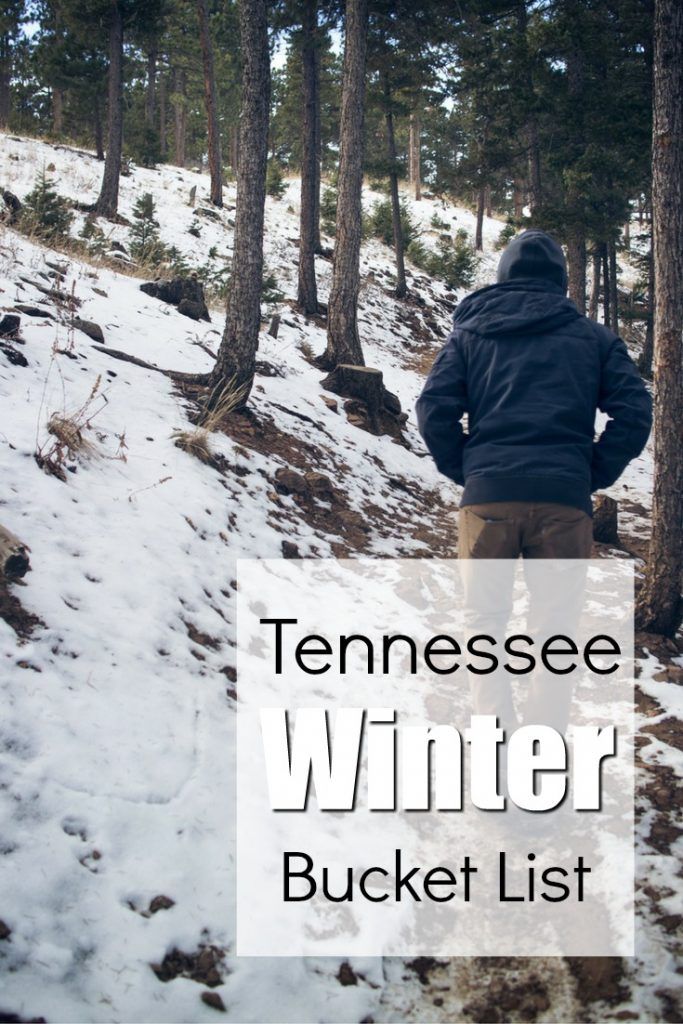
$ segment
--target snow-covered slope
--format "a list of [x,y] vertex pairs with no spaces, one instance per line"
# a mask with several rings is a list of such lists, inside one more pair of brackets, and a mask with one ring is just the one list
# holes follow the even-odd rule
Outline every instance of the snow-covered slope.
[[[400,962],[353,961],[355,984],[339,983],[339,960],[237,960],[231,956],[233,941],[232,759],[235,687],[234,564],[237,557],[354,555],[450,556],[455,552],[457,490],[437,476],[415,429],[413,406],[432,358],[447,335],[454,293],[410,269],[411,302],[399,303],[390,294],[391,252],[378,241],[363,245],[360,327],[368,365],[379,367],[409,416],[403,441],[362,431],[336,398],[323,390],[309,356],[324,348],[324,326],[295,312],[298,185],[291,181],[285,198],[267,203],[266,260],[284,295],[277,339],[263,332],[250,411],[211,436],[210,465],[176,447],[173,430],[192,430],[193,399],[166,376],[107,354],[111,348],[163,367],[196,372],[209,369],[223,329],[221,309],[212,309],[212,323],[196,323],[142,292],[132,272],[55,253],[7,228],[0,229],[0,315],[21,305],[39,307],[40,316],[22,314],[21,339],[1,354],[0,521],[30,545],[33,570],[5,601],[0,626],[3,715],[0,725],[1,918],[10,934],[1,941],[0,1010],[51,1021],[209,1021],[217,1014],[201,993],[219,994],[231,1021],[264,1021],[458,1018],[486,984],[475,968],[449,979],[445,1010],[418,971]],[[122,178],[121,212],[127,217],[141,192],[153,192],[163,240],[175,245],[195,267],[218,261],[231,249],[232,188],[219,215],[198,215],[187,203],[194,185],[200,210],[208,198],[206,177],[167,166]],[[2,137],[0,184],[23,198],[41,168],[52,164],[59,192],[81,202],[95,199],[102,167],[92,157],[41,142]],[[662,1004],[648,986],[675,988],[671,956],[661,931],[647,925],[645,958],[625,977],[614,1008],[634,1008],[643,1021]],[[548,1014],[578,1013],[580,998],[566,968],[519,966],[522,987],[534,969],[548,989]],[[646,454],[614,492],[645,511],[649,502],[650,462]],[[473,228],[472,213],[425,200],[411,208],[427,233],[434,211],[457,227]],[[60,459],[47,426],[54,415],[79,428],[86,445]],[[501,222],[487,219],[479,283],[491,280]],[[654,681],[652,723],[664,722],[675,683]],[[69,324],[75,314],[102,327],[106,348]],[[653,879],[673,871],[673,846],[648,868]],[[653,736],[654,761],[669,767],[671,746]],[[128,227],[101,222],[112,241],[128,243]],[[331,264],[318,260],[321,296],[325,300]],[[58,465],[62,478],[46,473],[36,462],[35,453]],[[632,511],[634,535],[645,528],[642,512]],[[653,680],[662,665],[653,656],[645,672]],[[611,1020],[609,1007],[596,1006],[592,1016]]]

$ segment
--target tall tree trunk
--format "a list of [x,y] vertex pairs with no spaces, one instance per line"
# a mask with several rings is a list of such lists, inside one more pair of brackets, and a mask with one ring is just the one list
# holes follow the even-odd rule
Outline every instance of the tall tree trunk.
[[217,121],[216,96],[213,49],[210,31],[207,0],[197,0],[197,6],[203,66],[204,92],[208,134],[208,156],[211,184],[211,203],[217,207],[223,207],[222,182],[222,165],[220,139]]
[[320,40],[316,36],[316,45],[314,50],[315,70],[315,149],[316,153],[314,199],[314,244],[316,253],[322,254],[322,246],[320,228],[320,209],[322,162],[322,124],[321,109],[320,76],[321,63]]
[[64,91],[58,88],[52,88],[52,110],[53,132],[56,137],[60,137],[63,133],[64,115]]
[[176,68],[174,74],[174,128],[175,162],[177,166],[184,167],[185,163],[186,121],[186,71],[181,68]]
[[239,128],[237,125],[233,125],[230,129],[230,165],[234,175],[236,175],[239,161]]
[[652,528],[646,579],[638,600],[636,619],[639,628],[673,636],[681,623],[683,616],[681,589],[683,578],[683,343],[683,8],[678,0],[655,0],[654,45],[653,160],[652,202],[654,237],[655,296],[654,319],[655,465]]
[[145,100],[145,123],[150,128],[154,128],[156,101],[156,83],[157,61],[157,53],[155,47],[151,47],[148,53],[147,62],[147,82]]
[[98,161],[103,161],[105,157],[103,138],[102,107],[100,95],[96,89],[93,99],[93,127],[96,156]]
[[526,117],[525,130],[529,179],[529,205],[532,213],[539,208],[542,202],[542,189],[540,151],[538,127],[535,109],[535,96],[528,33],[528,23],[527,0],[520,0],[516,10],[517,30],[517,39],[521,61],[521,73],[524,105],[526,109]]
[[487,185],[485,192],[485,214],[487,218],[492,218],[492,190],[490,185]]
[[8,126],[11,108],[11,99],[10,88],[12,55],[9,35],[0,35],[0,129],[6,129]]
[[603,243],[600,248],[601,252],[601,260],[603,272],[603,322],[605,326],[611,327],[611,312],[609,300],[610,288],[610,274],[607,244]]
[[404,243],[401,216],[396,150],[393,119],[391,86],[389,76],[385,74],[383,86],[385,110],[386,138],[389,167],[390,196],[391,200],[393,236],[396,266],[396,283],[395,294],[397,298],[405,297],[407,290],[404,255]]
[[610,324],[615,333],[619,333],[618,310],[618,285],[617,268],[616,245],[613,239],[608,244],[608,253],[610,274],[609,287]]
[[316,236],[316,195],[319,179],[316,112],[318,84],[316,63],[317,25],[317,0],[304,0],[302,15],[302,147],[300,213],[300,236],[298,274],[298,303],[305,314],[314,314],[318,313],[318,305],[315,266]]
[[167,82],[166,75],[162,69],[159,79],[159,154],[163,161],[166,157],[167,153]]
[[514,219],[517,224],[521,223],[523,217],[524,199],[525,187],[524,182],[515,178],[513,190],[513,197]]
[[486,193],[486,188],[482,185],[477,194],[477,207],[476,218],[475,241],[475,248],[478,252],[483,250],[483,222],[485,209]]
[[320,361],[325,368],[331,369],[340,363],[365,365],[357,324],[357,309],[360,280],[360,257],[362,213],[363,147],[364,106],[368,13],[367,0],[346,0],[344,65],[343,69],[340,132],[340,149],[335,250],[328,313],[327,349]]
[[101,189],[95,208],[96,214],[113,219],[117,213],[122,153],[123,131],[123,23],[122,12],[119,0],[111,0],[109,14],[110,18],[109,29],[108,134],[105,164]]
[[600,289],[601,269],[600,247],[596,244],[593,248],[591,256],[592,264],[592,280],[588,314],[591,319],[597,321]]
[[211,376],[210,408],[217,406],[226,387],[240,389],[240,403],[244,404],[252,387],[260,326],[260,308],[263,272],[263,238],[267,159],[270,92],[270,60],[266,11],[266,0],[241,0],[239,7],[240,40],[243,64],[240,124],[240,154],[238,175],[233,256],[225,327],[215,366]]
[[581,313],[585,313],[586,303],[586,248],[585,233],[579,228],[575,228],[569,234],[567,242],[568,294]]
[[421,200],[421,123],[419,113],[414,110],[410,115],[409,156],[409,180],[414,189],[414,194],[417,201]]
[[653,245],[651,241],[648,257],[648,265],[647,302],[648,316],[646,324],[646,331],[642,350],[638,364],[641,374],[648,379],[652,378],[654,350],[654,318],[655,296]]

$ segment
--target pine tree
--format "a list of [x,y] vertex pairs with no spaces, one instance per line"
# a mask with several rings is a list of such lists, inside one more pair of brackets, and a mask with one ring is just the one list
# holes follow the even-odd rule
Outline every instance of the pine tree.
[[320,111],[320,84],[318,42],[318,0],[303,0],[302,13],[302,39],[301,48],[302,64],[301,169],[300,230],[298,276],[298,302],[303,312],[315,315],[318,311],[318,304],[315,265],[315,254],[319,241],[320,173]]
[[60,196],[54,187],[54,183],[43,168],[33,187],[25,198],[20,220],[22,229],[48,241],[54,241],[68,235],[73,215],[66,200]]
[[340,363],[365,365],[357,323],[357,311],[360,276],[359,265],[362,225],[363,131],[368,12],[367,0],[346,0],[344,64],[343,75],[335,249],[328,312],[327,347],[319,363],[326,369],[332,369]]
[[683,385],[683,194],[681,186],[683,179],[683,7],[675,0],[655,0],[654,66],[653,187],[652,195],[655,279],[654,338],[655,436],[655,468],[652,528],[646,580],[638,601],[636,618],[639,628],[674,636],[683,619],[682,585],[683,581]]
[[211,392],[208,404],[211,409],[219,404],[227,388],[237,389],[242,403],[246,401],[253,382],[260,324],[260,305],[263,271],[263,236],[269,118],[270,60],[265,0],[242,0],[240,7],[240,35],[243,61],[242,106],[240,121],[240,156],[237,179],[237,201],[233,255],[233,266],[228,297],[226,323],[215,366],[210,379]]
[[11,90],[10,86],[12,73],[13,53],[20,32],[24,11],[24,4],[18,0],[5,0],[0,15],[0,129],[6,129],[9,123],[11,108]]
[[197,7],[203,67],[204,92],[207,123],[207,139],[208,155],[211,184],[210,194],[212,204],[218,207],[223,207],[222,180],[222,165],[220,135],[218,129],[216,87],[214,67],[214,54],[211,36],[207,0],[197,0]]

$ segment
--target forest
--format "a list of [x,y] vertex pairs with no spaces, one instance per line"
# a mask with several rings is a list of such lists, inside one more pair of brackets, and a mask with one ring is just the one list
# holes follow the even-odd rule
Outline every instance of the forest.
[[[683,883],[680,869],[683,642],[683,11],[677,0],[24,0],[5,0],[0,11],[0,500],[0,687],[5,710],[0,728],[0,1020],[87,1021],[141,1020],[384,1021],[678,1021],[683,1015],[681,974]],[[502,250],[530,227],[551,234],[566,255],[569,298],[577,310],[622,339],[654,404],[652,439],[616,483],[593,496],[593,559],[629,561],[634,569],[636,956],[426,957],[242,957],[235,955],[235,721],[239,700],[237,601],[240,559],[453,559],[458,551],[458,485],[437,472],[417,428],[415,405],[463,300],[494,282]],[[534,652],[506,651],[531,663]]]

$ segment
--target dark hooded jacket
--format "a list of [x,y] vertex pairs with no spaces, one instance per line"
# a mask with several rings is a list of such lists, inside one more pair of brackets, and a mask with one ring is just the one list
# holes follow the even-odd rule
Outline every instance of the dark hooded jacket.
[[[526,231],[511,242],[500,259],[497,283],[470,294],[455,310],[453,331],[435,361],[417,405],[419,430],[440,471],[464,488],[461,505],[503,501],[552,502],[577,507],[591,514],[591,492],[613,485],[628,463],[644,449],[651,427],[651,399],[622,340],[606,328],[584,317],[566,296],[567,280],[566,263],[561,249],[545,232]],[[594,442],[596,408],[606,413],[610,419],[600,438]],[[460,421],[466,412],[468,423],[466,434]]]

